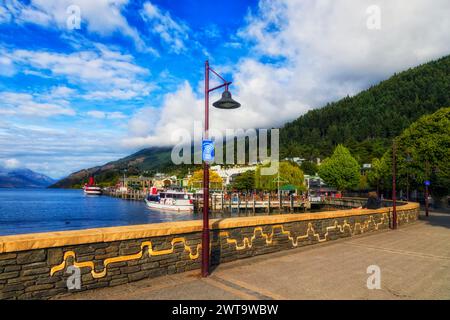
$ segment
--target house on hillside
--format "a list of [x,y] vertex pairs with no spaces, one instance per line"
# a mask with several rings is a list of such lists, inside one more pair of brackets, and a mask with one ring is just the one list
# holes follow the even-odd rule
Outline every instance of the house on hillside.
[[216,172],[217,172],[222,179],[225,186],[229,185],[237,175],[241,174],[248,171],[255,171],[257,167],[256,165],[252,166],[236,166],[229,168],[225,168],[219,165],[218,165],[210,167],[212,168],[210,169]]

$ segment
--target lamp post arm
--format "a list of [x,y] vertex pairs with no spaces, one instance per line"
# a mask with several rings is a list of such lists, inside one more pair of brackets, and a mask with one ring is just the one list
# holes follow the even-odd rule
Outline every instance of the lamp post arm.
[[227,82],[223,83],[222,85],[220,85],[208,90],[208,94],[209,93],[216,90],[221,88],[224,87],[228,88],[228,86],[233,82]]
[[222,80],[222,81],[226,83],[227,82],[224,78],[211,68],[209,66],[209,70]]

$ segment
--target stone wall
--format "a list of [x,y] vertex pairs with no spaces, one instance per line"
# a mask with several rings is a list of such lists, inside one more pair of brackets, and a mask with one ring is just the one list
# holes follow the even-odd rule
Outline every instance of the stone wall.
[[[44,299],[73,292],[118,285],[163,275],[177,273],[200,268],[201,258],[201,221],[188,221],[145,225],[23,235],[0,237],[0,299]],[[267,253],[319,243],[389,228],[392,219],[390,207],[376,210],[357,209],[308,214],[295,214],[222,219],[211,221],[211,262],[216,264]],[[418,219],[419,208],[417,204],[410,203],[398,207],[398,222],[400,226]],[[77,267],[81,273],[81,289],[68,290],[67,281],[71,275],[68,269],[71,265]]]
[[[323,202],[334,207],[343,208],[355,208],[364,206],[367,202],[367,197],[365,198],[359,198],[355,197],[351,198],[343,197],[345,198],[330,198],[332,197],[328,198]],[[392,205],[392,200],[384,200],[380,203],[382,207],[391,207]],[[400,207],[407,204],[407,202],[403,201],[396,201],[396,205]]]

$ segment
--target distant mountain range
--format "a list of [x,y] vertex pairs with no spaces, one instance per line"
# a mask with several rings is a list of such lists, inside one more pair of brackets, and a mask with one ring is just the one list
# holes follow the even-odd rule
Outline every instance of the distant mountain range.
[[[284,126],[280,131],[280,158],[299,156],[308,159],[323,158],[329,156],[337,144],[343,144],[351,150],[353,156],[361,163],[370,163],[373,158],[382,156],[391,143],[392,139],[420,117],[426,114],[430,114],[441,108],[450,106],[450,55],[442,58],[402,72],[358,94],[310,111]],[[105,185],[117,182],[126,168],[128,175],[150,173],[157,171],[184,174],[190,166],[174,166],[170,160],[171,148],[156,148],[152,147],[140,151],[125,158],[96,167],[78,171],[57,182],[51,187],[62,188],[81,187],[90,175],[95,175],[97,183]]]
[[5,168],[0,168],[0,188],[44,188],[50,186],[57,181],[43,174],[38,173],[28,169],[13,169],[9,170]]

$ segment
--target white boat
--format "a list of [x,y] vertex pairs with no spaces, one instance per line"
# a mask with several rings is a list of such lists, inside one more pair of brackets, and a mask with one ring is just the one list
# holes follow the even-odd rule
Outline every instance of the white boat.
[[84,189],[84,193],[90,195],[101,195],[102,193],[102,189],[101,187],[93,186],[89,186],[85,185],[83,189]]
[[84,185],[83,189],[85,194],[90,195],[101,195],[102,193],[102,188],[95,185],[95,182],[93,177],[89,177],[89,181],[88,183]]
[[145,199],[146,204],[148,208],[167,211],[184,212],[193,212],[194,208],[192,197],[192,194],[179,191],[165,191],[158,194],[152,194],[148,195]]

